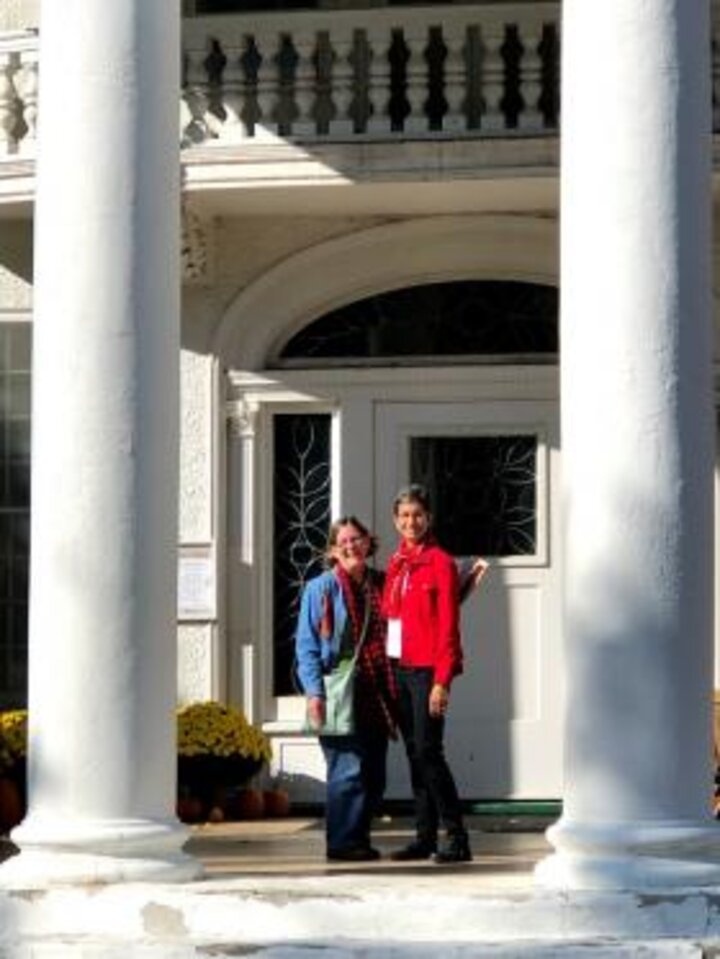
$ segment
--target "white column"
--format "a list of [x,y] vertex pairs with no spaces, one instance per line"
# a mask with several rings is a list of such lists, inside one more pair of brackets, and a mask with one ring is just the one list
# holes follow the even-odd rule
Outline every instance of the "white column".
[[31,572],[29,814],[13,835],[22,852],[2,868],[1,882],[16,885],[190,878],[197,864],[179,851],[187,835],[175,818],[176,585],[179,321],[179,3],[162,0],[44,0],[41,13],[40,106],[36,217]]
[[720,883],[720,831],[709,815],[712,786],[711,754],[713,465],[712,352],[710,286],[710,36],[708,0],[606,0],[601,4],[565,0],[563,36],[562,283],[562,422],[566,563],[564,626],[568,650],[567,761],[563,817],[548,834],[557,852],[539,867],[538,881],[554,887],[624,889],[705,885]]

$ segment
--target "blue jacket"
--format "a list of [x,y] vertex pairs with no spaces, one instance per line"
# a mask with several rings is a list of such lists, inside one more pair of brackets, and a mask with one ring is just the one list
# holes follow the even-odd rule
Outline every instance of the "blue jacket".
[[[327,571],[309,581],[303,590],[296,634],[296,648],[297,674],[306,696],[324,698],[323,674],[328,673],[338,660],[344,635],[348,625],[348,614],[340,584],[332,571]],[[330,598],[332,611],[333,629],[331,636],[326,639],[320,636],[320,626],[323,613],[323,598],[326,594]]]

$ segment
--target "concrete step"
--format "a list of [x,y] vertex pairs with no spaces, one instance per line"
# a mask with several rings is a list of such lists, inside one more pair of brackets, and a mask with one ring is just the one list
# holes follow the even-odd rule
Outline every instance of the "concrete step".
[[249,945],[244,943],[216,945],[190,945],[105,942],[67,939],[48,943],[13,944],[0,949],[0,959],[717,959],[717,944],[685,941],[631,941],[623,943],[597,942],[531,942],[519,944],[477,943],[457,944],[401,944],[386,942],[355,942],[319,941],[293,944]]

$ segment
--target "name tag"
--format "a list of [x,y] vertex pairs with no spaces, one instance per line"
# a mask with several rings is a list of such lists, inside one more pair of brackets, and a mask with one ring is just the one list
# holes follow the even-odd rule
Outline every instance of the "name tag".
[[386,650],[388,657],[396,659],[401,658],[402,642],[402,625],[400,619],[394,618],[388,620],[387,636],[386,641]]

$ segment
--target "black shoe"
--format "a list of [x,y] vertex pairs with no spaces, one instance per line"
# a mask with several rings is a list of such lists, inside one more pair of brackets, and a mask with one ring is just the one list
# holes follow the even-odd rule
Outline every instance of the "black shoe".
[[462,832],[461,834],[449,836],[432,857],[434,862],[441,864],[467,862],[472,861],[472,855],[467,834]]
[[331,861],[354,862],[363,862],[376,861],[381,858],[381,853],[375,848],[368,846],[351,846],[351,847],[336,849],[328,849],[326,853],[326,860]]
[[436,844],[428,841],[417,839],[405,846],[399,849],[390,854],[390,860],[395,861],[405,862],[408,861],[418,861],[430,859],[436,853]]

